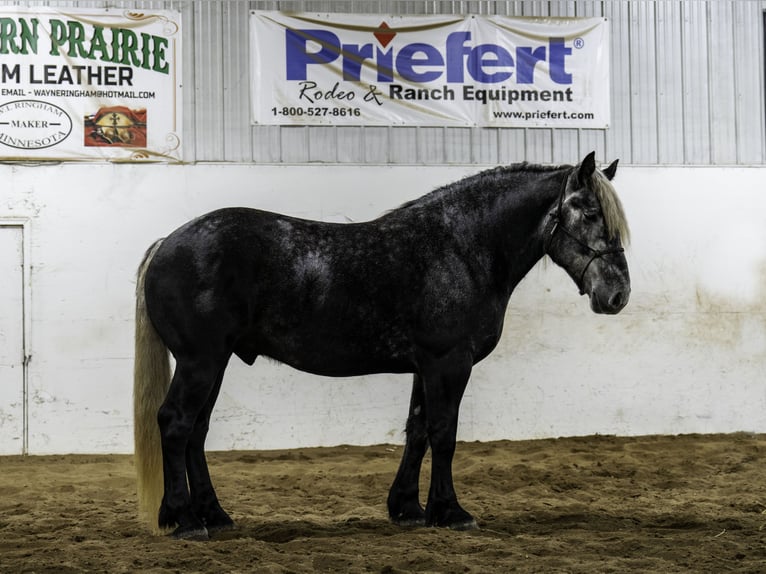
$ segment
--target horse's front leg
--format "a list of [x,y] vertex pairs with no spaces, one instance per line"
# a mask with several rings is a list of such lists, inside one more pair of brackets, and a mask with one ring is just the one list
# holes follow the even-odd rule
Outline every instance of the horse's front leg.
[[424,369],[423,373],[426,408],[427,430],[432,453],[432,476],[425,513],[426,525],[446,527],[458,530],[478,528],[476,522],[472,516],[459,505],[453,484],[452,463],[455,450],[459,408],[472,368],[471,357],[467,356],[445,357]]
[[177,526],[172,535],[178,538],[208,538],[207,528],[192,510],[190,494],[187,484],[186,452],[200,413],[205,406],[216,382],[219,371],[213,366],[204,362],[177,358],[177,364],[167,396],[158,413],[162,447],[164,479],[164,494],[159,513],[159,525],[162,529]]
[[401,462],[395,479],[389,493],[388,500],[388,508],[390,520],[396,524],[406,526],[425,525],[425,513],[419,501],[419,479],[422,461],[428,447],[428,438],[426,424],[426,413],[424,392],[422,378],[416,373],[413,380],[413,385],[406,428],[406,442]]

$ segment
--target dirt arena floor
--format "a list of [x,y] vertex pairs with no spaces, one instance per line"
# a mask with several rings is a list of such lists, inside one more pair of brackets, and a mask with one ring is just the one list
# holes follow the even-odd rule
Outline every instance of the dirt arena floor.
[[477,517],[481,529],[465,533],[428,528],[399,528],[388,523],[385,511],[386,492],[397,467],[402,446],[346,447],[281,451],[212,453],[209,458],[220,498],[239,526],[206,542],[179,541],[151,534],[137,519],[131,456],[0,457],[0,573],[149,572],[270,572],[485,573],[504,572],[580,573],[766,572],[766,435],[734,435],[620,438],[604,436],[551,440],[459,444],[455,462],[456,486],[463,505]]

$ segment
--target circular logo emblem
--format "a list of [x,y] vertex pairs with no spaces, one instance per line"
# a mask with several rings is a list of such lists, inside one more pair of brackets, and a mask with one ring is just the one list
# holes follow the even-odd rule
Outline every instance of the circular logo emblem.
[[50,103],[36,100],[18,100],[0,104],[0,144],[19,149],[29,150],[42,149],[54,146],[65,140],[70,134],[72,130],[72,121],[70,117],[62,108]]

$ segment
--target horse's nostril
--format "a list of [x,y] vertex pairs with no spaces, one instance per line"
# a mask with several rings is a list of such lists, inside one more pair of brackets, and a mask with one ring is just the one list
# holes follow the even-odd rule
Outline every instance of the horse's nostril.
[[619,308],[623,306],[624,299],[624,295],[622,291],[617,291],[610,297],[608,303],[611,308]]

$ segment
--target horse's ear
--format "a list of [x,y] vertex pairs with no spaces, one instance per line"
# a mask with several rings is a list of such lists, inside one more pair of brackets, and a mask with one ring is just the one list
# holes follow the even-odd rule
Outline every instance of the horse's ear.
[[595,150],[585,157],[580,165],[578,172],[578,180],[581,186],[585,186],[595,171],[596,167],[595,160]]
[[617,165],[620,159],[616,159],[605,169],[602,171],[609,181],[613,179],[616,173]]

